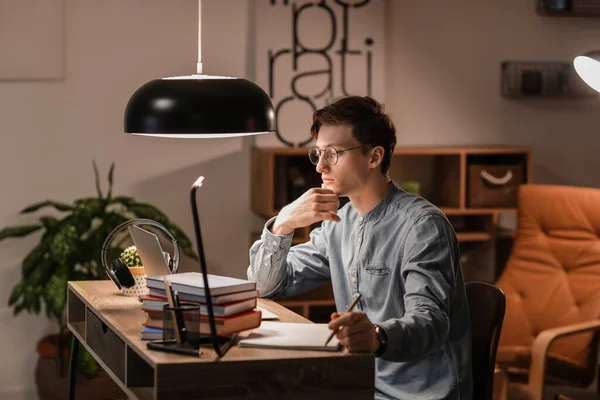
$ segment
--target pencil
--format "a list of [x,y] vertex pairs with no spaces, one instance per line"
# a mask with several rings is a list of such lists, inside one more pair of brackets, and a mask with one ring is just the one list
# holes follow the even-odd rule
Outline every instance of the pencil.
[[[359,292],[355,297],[353,301],[349,306],[346,311],[346,313],[350,312],[355,307],[359,300],[361,296],[361,295]],[[325,347],[328,344],[335,334],[336,332],[334,329],[328,338],[325,343]]]
[[175,301],[172,290],[169,280],[165,277],[164,282],[165,280],[165,289],[168,302],[170,307],[173,308],[171,316],[172,320],[174,324],[173,330],[175,331],[177,345],[182,343],[181,338],[181,327],[180,323],[181,323],[177,317],[177,311]]

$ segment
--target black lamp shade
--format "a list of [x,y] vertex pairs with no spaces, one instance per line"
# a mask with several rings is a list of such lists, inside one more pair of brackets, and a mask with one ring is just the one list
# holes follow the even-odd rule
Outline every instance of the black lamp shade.
[[576,57],[574,61],[574,67],[579,76],[591,87],[600,93],[600,51],[593,51],[580,56]]
[[270,98],[259,86],[246,79],[194,76],[190,77],[157,79],[144,84],[131,97],[126,108],[124,121],[126,133],[156,136],[190,138],[204,138],[253,135],[275,131],[275,111]]

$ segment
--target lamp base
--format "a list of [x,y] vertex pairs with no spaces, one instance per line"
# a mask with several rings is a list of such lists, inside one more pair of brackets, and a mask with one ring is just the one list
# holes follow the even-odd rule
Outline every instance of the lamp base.
[[[219,349],[215,349],[220,357],[224,356],[230,348],[234,342],[237,337],[237,334],[235,334],[231,336],[217,336],[218,348]],[[209,346],[214,348],[214,343],[210,335],[205,335],[200,340],[200,346]]]
[[[189,355],[198,357],[202,355],[202,351],[200,347],[205,346],[215,347],[214,346],[211,335],[202,335],[199,340],[194,340],[194,346],[187,343],[181,344],[177,344],[176,341],[155,341],[146,343],[148,349],[180,354]],[[224,356],[234,342],[237,337],[237,333],[232,336],[218,336],[218,349],[215,349],[220,357]]]

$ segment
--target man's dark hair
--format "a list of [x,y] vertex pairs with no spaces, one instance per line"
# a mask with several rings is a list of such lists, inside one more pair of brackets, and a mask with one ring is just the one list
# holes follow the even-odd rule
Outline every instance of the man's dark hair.
[[[341,99],[316,111],[313,115],[313,122],[311,128],[311,134],[316,140],[320,129],[323,125],[346,125],[351,127],[353,136],[363,145],[382,146],[385,150],[381,166],[381,174],[386,176],[391,164],[391,160],[396,144],[396,138],[395,127],[390,117],[384,113],[384,106],[371,97],[349,96]],[[367,154],[369,147],[362,149],[363,154]]]

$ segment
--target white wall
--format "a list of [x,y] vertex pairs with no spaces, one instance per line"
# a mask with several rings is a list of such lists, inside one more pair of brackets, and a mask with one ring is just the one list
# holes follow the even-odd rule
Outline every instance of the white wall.
[[600,102],[596,100],[508,100],[500,97],[500,63],[504,60],[571,60],[580,53],[600,47],[600,18],[559,18],[543,17],[536,14],[533,0],[511,0],[501,1],[459,0],[453,1],[389,0],[386,24],[388,51],[387,76],[388,80],[387,105],[397,125],[400,145],[521,145],[532,147],[533,181],[538,182],[600,187],[600,159],[596,154],[600,144]]
[[[46,199],[69,201],[78,197],[95,195],[92,159],[96,158],[106,190],[106,176],[111,162],[116,161],[114,193],[132,196],[160,207],[193,238],[193,227],[189,202],[189,188],[198,175],[204,174],[207,182],[199,192],[199,205],[208,263],[213,272],[243,277],[247,266],[248,234],[252,218],[249,212],[249,144],[240,140],[178,141],[127,136],[123,132],[123,114],[128,97],[142,84],[154,78],[195,73],[197,57],[197,0],[66,0],[66,74],[64,82],[0,82],[0,181],[2,185],[0,227],[34,221],[33,217],[17,215],[24,206]],[[20,277],[20,263],[27,251],[39,240],[37,236],[22,240],[10,240],[0,243],[0,268],[1,274],[0,323],[3,339],[0,343],[0,398],[33,398],[36,341],[56,328],[43,317],[24,314],[14,318],[6,305],[10,290]],[[248,2],[236,0],[203,0],[203,57],[205,74],[246,76]],[[195,264],[187,262],[182,269],[198,269]]]

